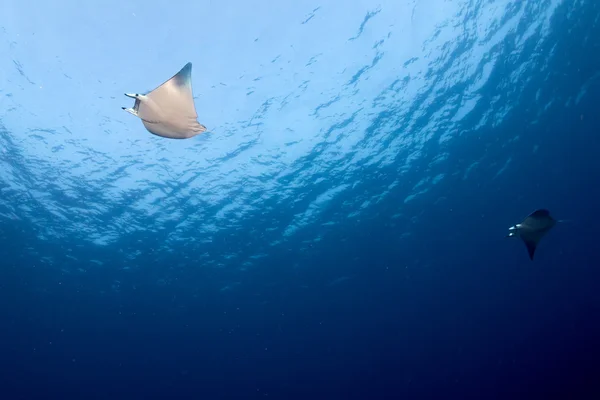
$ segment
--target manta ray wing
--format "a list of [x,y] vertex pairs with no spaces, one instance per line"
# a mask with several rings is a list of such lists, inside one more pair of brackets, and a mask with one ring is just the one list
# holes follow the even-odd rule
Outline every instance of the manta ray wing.
[[550,214],[548,210],[544,209],[540,209],[533,212],[524,219],[520,225],[520,236],[526,247],[530,258],[533,261],[535,253],[540,241],[555,225],[556,221]]

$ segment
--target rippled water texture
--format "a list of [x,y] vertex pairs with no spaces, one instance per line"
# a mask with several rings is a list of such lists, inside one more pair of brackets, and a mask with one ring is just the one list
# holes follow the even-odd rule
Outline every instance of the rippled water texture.
[[[240,3],[234,10],[223,5],[190,2],[184,15],[166,4],[145,10],[113,1],[69,8],[45,18],[58,4],[31,5],[9,0],[3,4],[0,32],[0,79],[0,218],[23,230],[32,230],[39,239],[64,249],[81,270],[105,263],[102,254],[107,245],[121,256],[119,268],[139,268],[136,258],[149,251],[162,258],[175,251],[206,266],[248,269],[273,252],[286,250],[293,239],[307,248],[330,232],[377,215],[379,206],[393,193],[393,210],[386,208],[410,237],[412,225],[418,223],[420,198],[452,176],[466,178],[484,164],[492,164],[501,175],[512,160],[486,160],[485,151],[464,155],[465,145],[478,141],[482,130],[501,125],[535,74],[542,74],[553,53],[547,39],[555,10],[573,12],[580,2],[564,8],[559,0],[531,1],[382,1],[375,8],[368,2],[281,2]],[[150,135],[138,120],[120,109],[132,103],[122,93],[152,89],[190,60],[193,64],[193,85],[200,122],[214,132],[190,140],[172,141]],[[30,249],[50,265],[56,261],[41,245]],[[500,141],[514,140],[515,131],[498,135]]]

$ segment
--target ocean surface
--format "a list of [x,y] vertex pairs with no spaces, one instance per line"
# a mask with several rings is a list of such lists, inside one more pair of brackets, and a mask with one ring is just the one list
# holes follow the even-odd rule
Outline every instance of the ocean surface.
[[[600,158],[600,2],[595,0],[396,0],[266,1],[99,2],[4,0],[0,3],[0,399],[551,399],[600,399]],[[139,119],[121,110],[134,102],[122,94],[150,91],[175,73],[190,61],[198,120],[211,131],[187,140],[169,140],[148,133]],[[540,243],[532,262],[522,241],[505,238],[509,228],[538,208],[547,208],[559,222]]]

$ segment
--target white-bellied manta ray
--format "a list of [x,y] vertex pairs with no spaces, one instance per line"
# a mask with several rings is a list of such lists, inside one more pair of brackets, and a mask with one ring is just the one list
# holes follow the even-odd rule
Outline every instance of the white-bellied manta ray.
[[191,77],[192,63],[188,62],[180,71],[168,80],[153,90],[145,94],[124,94],[129,97],[135,99],[135,105],[131,108],[122,107],[122,109],[140,118],[148,131],[155,135],[167,138],[178,139],[190,138],[206,131],[206,127],[197,121],[197,113],[195,108],[192,90]]
[[520,223],[509,228],[509,234],[505,237],[513,237],[521,239],[525,243],[531,260],[533,260],[536,249],[541,239],[555,226],[557,222],[550,214],[548,210],[544,209],[538,209],[529,215]]

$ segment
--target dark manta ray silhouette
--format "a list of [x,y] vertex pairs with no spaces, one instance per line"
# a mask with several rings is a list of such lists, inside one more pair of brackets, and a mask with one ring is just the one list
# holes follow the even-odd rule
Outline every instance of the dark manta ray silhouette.
[[546,209],[538,209],[529,215],[520,223],[509,228],[509,234],[505,237],[513,237],[521,239],[524,242],[529,254],[530,259],[533,260],[535,252],[541,239],[555,226],[558,221],[554,219]]

